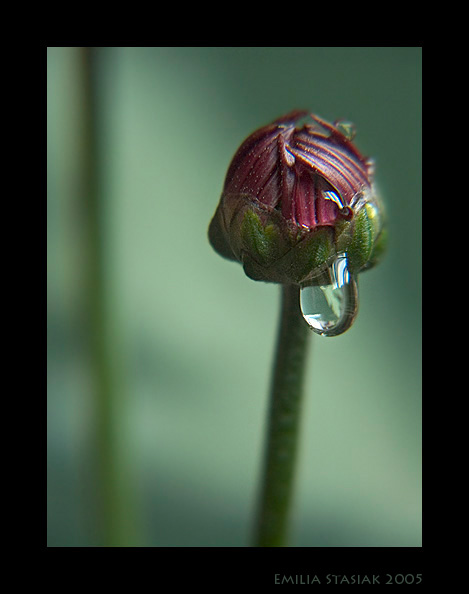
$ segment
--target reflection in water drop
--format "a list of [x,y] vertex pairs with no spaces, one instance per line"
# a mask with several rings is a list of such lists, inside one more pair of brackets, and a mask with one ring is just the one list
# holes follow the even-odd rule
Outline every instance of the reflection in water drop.
[[356,279],[349,271],[346,253],[341,253],[328,269],[330,283],[321,285],[306,285],[301,288],[300,295],[300,306],[304,318],[313,331],[323,336],[336,336],[346,331],[352,324],[356,316],[358,308],[358,288]]

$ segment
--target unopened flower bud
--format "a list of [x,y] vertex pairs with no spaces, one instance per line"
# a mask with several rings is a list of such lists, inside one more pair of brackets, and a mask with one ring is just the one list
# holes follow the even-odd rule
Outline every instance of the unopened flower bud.
[[347,254],[348,271],[353,274],[373,266],[382,250],[384,239],[382,208],[376,195],[373,183],[373,163],[361,155],[352,141],[353,131],[350,124],[338,121],[333,125],[312,114],[310,121],[299,128],[294,124],[308,112],[295,111],[252,133],[238,149],[228,169],[221,198],[209,228],[209,239],[214,249],[223,257],[241,262],[247,275],[254,280],[286,284],[323,284],[325,275],[339,255]]

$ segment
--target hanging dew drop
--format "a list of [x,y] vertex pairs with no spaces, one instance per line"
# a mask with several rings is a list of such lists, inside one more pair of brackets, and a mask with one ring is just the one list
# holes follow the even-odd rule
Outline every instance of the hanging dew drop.
[[336,336],[342,334],[352,325],[358,310],[358,286],[355,276],[351,274],[348,268],[347,253],[340,253],[328,269],[328,276],[329,283],[314,285],[304,285],[300,292],[300,305],[303,317],[313,331],[322,336]]

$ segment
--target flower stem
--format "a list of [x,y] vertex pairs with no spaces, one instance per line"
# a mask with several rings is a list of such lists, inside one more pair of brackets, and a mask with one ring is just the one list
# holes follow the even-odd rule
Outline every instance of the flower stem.
[[93,381],[95,436],[93,452],[94,464],[93,485],[97,506],[97,546],[113,547],[133,546],[136,541],[128,477],[121,452],[120,441],[124,417],[122,388],[118,370],[115,325],[111,303],[106,249],[107,229],[105,222],[105,203],[102,180],[102,154],[99,135],[100,109],[97,62],[98,48],[83,47],[79,49],[80,79],[82,94],[81,117],[81,146],[82,174],[81,178],[83,197],[82,208],[85,239],[85,301],[89,359]]
[[282,285],[281,313],[273,371],[270,400],[269,423],[259,506],[255,529],[254,546],[261,547],[276,547],[287,546],[288,528],[291,506],[304,381],[310,331],[302,318],[299,306],[299,287],[292,285]]

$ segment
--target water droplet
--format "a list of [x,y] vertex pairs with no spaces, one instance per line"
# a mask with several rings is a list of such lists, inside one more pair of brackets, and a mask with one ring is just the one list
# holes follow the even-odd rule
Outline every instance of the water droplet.
[[323,336],[337,336],[350,328],[356,316],[358,309],[358,287],[356,277],[349,272],[347,254],[342,252],[331,265],[323,279],[321,279],[322,284],[301,286],[300,295],[300,306],[304,318],[313,331]]

